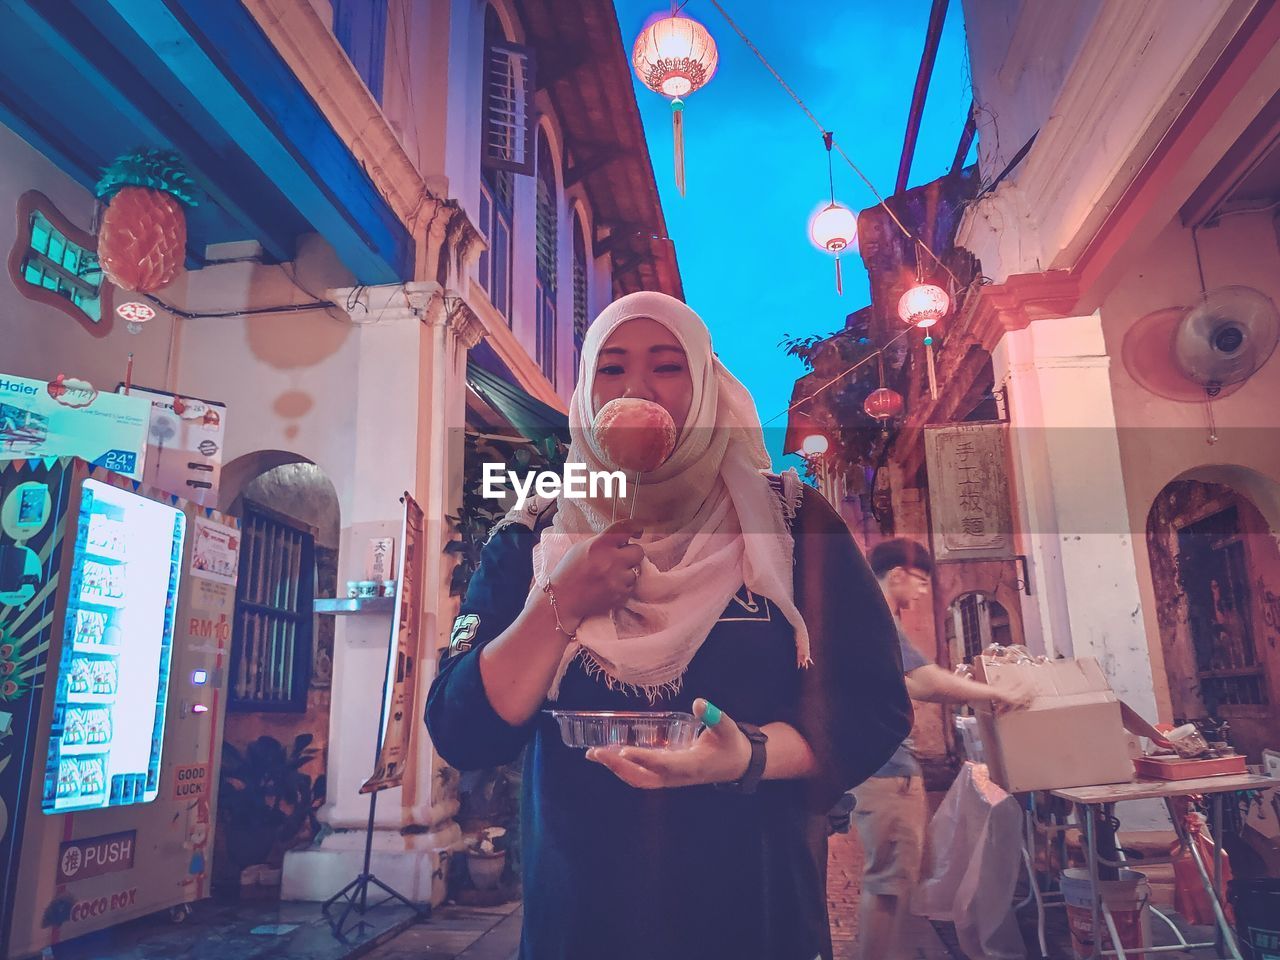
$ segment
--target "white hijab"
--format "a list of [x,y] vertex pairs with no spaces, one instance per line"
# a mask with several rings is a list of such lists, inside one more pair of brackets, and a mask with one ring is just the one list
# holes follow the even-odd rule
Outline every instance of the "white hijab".
[[[635,474],[628,476],[628,496],[616,508],[617,517],[629,516],[636,495],[635,517],[646,529],[640,542],[646,555],[633,597],[615,613],[586,619],[565,654],[549,695],[555,700],[562,677],[575,658],[581,658],[588,672],[603,675],[609,685],[645,692],[651,702],[679,690],[684,672],[741,585],[771,600],[793,626],[799,665],[809,664],[809,636],[793,597],[793,543],[780,502],[763,473],[770,467],[759,418],[750,394],[713,355],[708,328],[689,306],[663,293],[645,292],[626,295],[605,309],[586,333],[578,383],[569,406],[570,446],[567,463],[584,463],[588,470],[615,470],[593,435],[592,387],[599,351],[621,323],[650,317],[670,330],[685,350],[694,387],[689,412],[670,459],[635,485]],[[538,591],[572,545],[609,527],[616,506],[611,499],[560,499],[553,525],[534,552],[534,589]]]

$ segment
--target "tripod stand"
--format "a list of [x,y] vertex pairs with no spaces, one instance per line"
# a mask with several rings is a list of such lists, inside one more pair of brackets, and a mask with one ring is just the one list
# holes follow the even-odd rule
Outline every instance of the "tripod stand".
[[[379,790],[375,789],[370,792],[369,812],[367,824],[362,872],[322,906],[322,914],[328,919],[335,939],[346,943],[345,927],[353,912],[362,918],[368,911],[388,902],[397,901],[412,909],[421,921],[430,918],[430,907],[416,904],[375,876],[371,871],[371,860],[377,798]],[[384,676],[383,695],[374,757],[379,754],[385,729],[387,708],[387,696],[392,661],[396,654],[397,637],[393,618],[392,635],[388,649],[388,664]],[[368,901],[369,887],[376,887],[388,896],[370,906]],[[357,937],[372,926],[364,920],[359,918],[354,927]],[[344,905],[336,918],[330,913],[341,901]]]

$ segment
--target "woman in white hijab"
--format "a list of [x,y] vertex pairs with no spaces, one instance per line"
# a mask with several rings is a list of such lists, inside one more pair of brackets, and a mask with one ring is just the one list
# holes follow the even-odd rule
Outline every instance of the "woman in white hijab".
[[[706,326],[688,306],[660,293],[625,296],[605,310],[586,334],[578,388],[570,402],[570,462],[595,470],[618,470],[591,425],[602,406],[623,396],[664,406],[678,428],[674,452],[623,501],[566,498],[513,513],[492,535],[453,630],[451,654],[431,688],[426,721],[441,755],[463,770],[509,762],[526,745],[522,830],[525,905],[521,960],[729,960],[805,960],[831,956],[822,876],[806,838],[812,818],[876,769],[909,732],[910,720],[893,622],[875,581],[839,517],[793,474],[773,478],[752,398],[714,356]],[[568,749],[543,707],[570,709],[692,711],[708,727],[690,750]]]

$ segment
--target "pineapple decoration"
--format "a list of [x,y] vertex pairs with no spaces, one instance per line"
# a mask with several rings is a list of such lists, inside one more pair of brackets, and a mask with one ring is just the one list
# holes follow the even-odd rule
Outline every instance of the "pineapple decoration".
[[98,255],[103,272],[109,281],[122,289],[143,293],[156,291],[171,282],[182,268],[185,256],[186,236],[185,206],[195,207],[199,202],[200,191],[175,152],[152,148],[137,150],[119,157],[105,170],[97,186],[97,196],[108,204],[98,230]]

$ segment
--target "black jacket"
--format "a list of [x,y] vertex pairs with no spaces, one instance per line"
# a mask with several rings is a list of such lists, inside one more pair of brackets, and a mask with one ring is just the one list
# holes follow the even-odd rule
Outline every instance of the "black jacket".
[[705,696],[736,719],[754,723],[789,722],[805,736],[818,758],[819,774],[808,781],[767,781],[753,796],[737,796],[703,786],[653,792],[635,790],[562,744],[555,721],[541,712],[521,728],[506,724],[489,705],[479,671],[478,651],[516,619],[530,588],[535,530],[518,522],[504,526],[489,540],[454,627],[450,653],[431,688],[425,717],[436,748],[451,765],[467,770],[507,763],[527,745],[523,786],[522,833],[525,908],[521,960],[811,960],[831,953],[822,876],[811,852],[807,829],[843,793],[877,770],[909,732],[913,715],[904,685],[895,627],[877,583],[842,520],[817,492],[807,488],[793,522],[796,601],[810,632],[813,666],[797,669],[791,628],[768,600],[740,590],[689,666],[681,692],[653,707],[571,667],[556,705],[568,709],[690,709],[693,698]]

